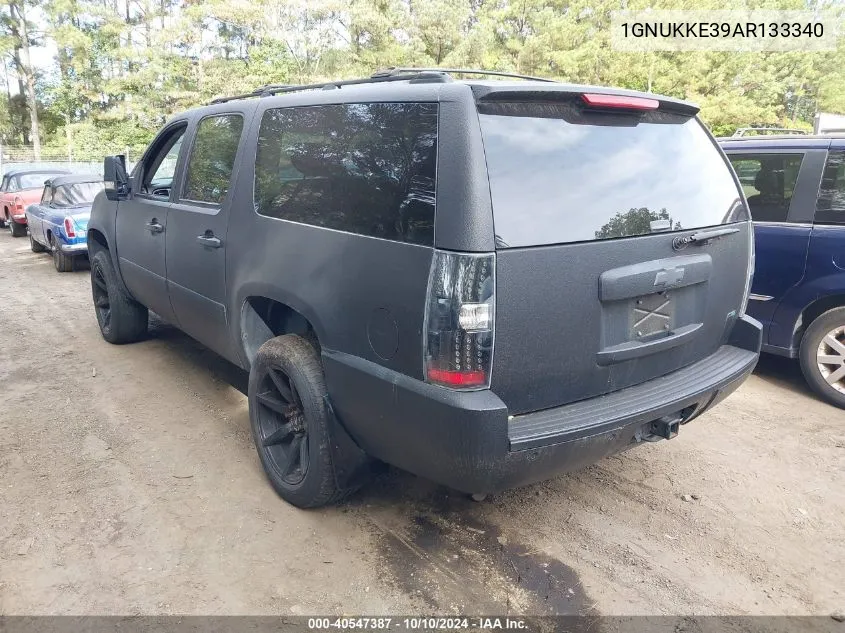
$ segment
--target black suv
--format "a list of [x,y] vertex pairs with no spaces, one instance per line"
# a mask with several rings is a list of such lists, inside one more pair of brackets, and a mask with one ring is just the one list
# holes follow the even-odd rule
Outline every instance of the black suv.
[[457,81],[442,71],[401,69],[366,79],[305,86],[272,86],[175,116],[159,133],[129,177],[120,156],[105,159],[106,192],[95,201],[89,227],[93,297],[102,334],[112,344],[137,341],[147,329],[148,308],[248,372],[251,429],[270,482],[284,499],[301,507],[330,503],[361,483],[373,457],[476,496],[546,478],[640,443],[676,436],[678,428],[729,394],[753,370],[760,348],[760,324],[744,315],[752,268],[752,232],[742,191],[723,154],[687,102],[634,92],[540,81]]

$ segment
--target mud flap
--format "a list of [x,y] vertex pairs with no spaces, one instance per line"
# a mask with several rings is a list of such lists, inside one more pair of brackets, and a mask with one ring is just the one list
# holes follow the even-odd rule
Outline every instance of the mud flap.
[[335,411],[327,393],[323,398],[327,416],[327,429],[332,452],[332,460],[335,480],[339,489],[357,488],[367,482],[379,469],[379,463],[370,457],[363,451],[349,434],[340,420]]

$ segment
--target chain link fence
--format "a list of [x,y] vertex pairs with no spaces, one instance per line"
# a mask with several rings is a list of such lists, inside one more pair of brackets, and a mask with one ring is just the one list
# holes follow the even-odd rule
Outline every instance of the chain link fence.
[[[83,160],[74,158],[72,154],[61,148],[42,148],[38,158],[32,146],[0,145],[0,174],[4,174],[11,169],[62,169],[73,173],[103,175],[103,160]],[[128,167],[134,166],[134,161],[140,154],[140,150],[127,147],[122,149],[115,149],[113,153],[126,153]]]

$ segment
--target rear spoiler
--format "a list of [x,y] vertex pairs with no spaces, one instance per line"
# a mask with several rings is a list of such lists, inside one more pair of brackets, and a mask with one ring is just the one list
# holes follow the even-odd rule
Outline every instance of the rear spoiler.
[[[697,115],[700,109],[696,104],[668,97],[643,93],[634,93],[629,91],[589,86],[556,86],[552,88],[544,86],[509,87],[501,89],[487,85],[473,85],[472,90],[477,102],[489,103],[502,102],[570,102],[577,101],[581,105],[590,109],[615,110],[657,110],[691,117]],[[645,102],[653,102],[655,106],[647,106]]]

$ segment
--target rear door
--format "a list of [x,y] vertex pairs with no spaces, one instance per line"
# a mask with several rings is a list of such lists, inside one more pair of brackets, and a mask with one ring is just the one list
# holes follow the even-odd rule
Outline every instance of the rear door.
[[238,150],[244,124],[244,116],[240,113],[227,113],[203,117],[198,123],[176,200],[169,212],[166,238],[167,272],[170,300],[180,326],[187,333],[227,358],[235,358],[227,328],[225,267],[227,250],[227,235],[231,189]]
[[116,215],[116,229],[117,251],[122,278],[132,295],[167,321],[175,322],[175,315],[170,304],[167,288],[165,262],[165,241],[173,183],[183,146],[182,142],[187,128],[187,122],[181,121],[165,128],[154,141],[133,174],[133,189],[131,198],[119,203]]
[[840,295],[845,291],[845,148],[835,147],[828,152],[821,179],[812,233],[810,238],[804,282],[800,287],[789,293],[778,308],[774,320],[779,326],[779,335],[775,344],[786,347],[791,344],[794,325],[805,308],[813,301],[823,296]]
[[782,149],[763,149],[741,150],[729,149],[727,153],[743,188],[754,223],[755,241],[755,274],[747,312],[765,325],[764,343],[771,344],[772,331],[778,329],[774,316],[781,301],[788,291],[800,283],[804,275],[820,173],[826,151],[794,148]]
[[[751,228],[738,186],[723,155],[688,106],[661,103],[659,109],[597,108],[578,94],[550,101],[479,103],[478,108],[489,176],[496,238],[496,324],[491,388],[503,399],[513,414],[533,411],[593,397],[646,381],[705,358],[723,345],[742,305],[749,271]],[[678,240],[696,235],[713,239],[685,244]]]

